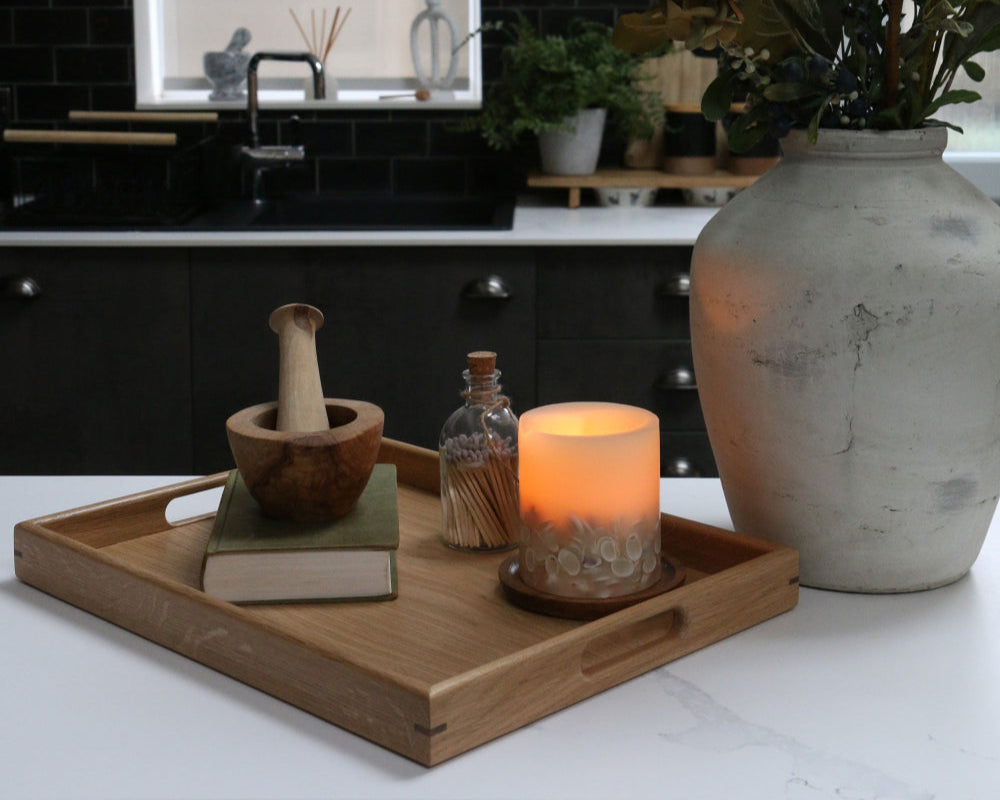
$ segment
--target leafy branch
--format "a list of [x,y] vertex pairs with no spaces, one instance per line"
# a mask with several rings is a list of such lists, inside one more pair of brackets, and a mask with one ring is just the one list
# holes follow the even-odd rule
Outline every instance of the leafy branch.
[[985,77],[984,69],[973,60],[976,55],[1000,49],[1000,0],[914,0],[912,19],[905,19],[902,0],[721,0],[657,0],[652,10],[640,15],[623,15],[616,27],[615,42],[634,53],[655,42],[657,36],[668,36],[689,46],[720,45],[720,74],[703,96],[702,110],[709,119],[727,119],[733,99],[745,96],[747,110],[730,126],[730,145],[735,149],[751,145],[766,135],[783,136],[792,128],[805,128],[813,141],[821,128],[899,129],[930,125],[949,125],[934,117],[946,105],[980,100],[979,92],[952,87],[960,70],[977,83]]

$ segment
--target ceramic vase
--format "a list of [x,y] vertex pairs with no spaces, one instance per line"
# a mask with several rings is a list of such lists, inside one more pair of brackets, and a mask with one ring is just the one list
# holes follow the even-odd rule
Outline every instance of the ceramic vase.
[[708,224],[694,247],[691,282],[691,328],[694,362],[708,433],[736,530],[795,547],[800,552],[801,582],[808,586],[860,592],[900,592],[938,587],[964,576],[977,557],[995,509],[1000,488],[1000,209],[941,160],[948,136],[944,127],[894,132],[821,131],[815,146],[795,130],[783,143],[783,161],[724,207]]
[[563,126],[559,129],[540,133],[538,139],[542,171],[547,174],[562,175],[574,175],[591,174],[596,170],[600,153],[607,113],[605,108],[583,110],[577,116],[565,118]]

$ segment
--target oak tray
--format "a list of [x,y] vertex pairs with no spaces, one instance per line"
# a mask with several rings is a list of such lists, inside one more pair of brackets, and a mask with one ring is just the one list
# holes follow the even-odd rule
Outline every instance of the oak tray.
[[170,500],[222,485],[226,472],[20,523],[14,531],[15,572],[20,580],[425,765],[433,765],[794,607],[798,597],[797,551],[681,518],[662,515],[663,553],[687,569],[685,585],[594,621],[583,622],[537,615],[506,602],[498,581],[498,567],[507,554],[466,554],[441,544],[438,457],[434,452],[384,439],[378,460],[397,464],[399,480],[400,547],[398,555],[399,599],[384,603],[236,606],[205,595],[199,588],[199,570],[213,515],[168,523],[164,512]]

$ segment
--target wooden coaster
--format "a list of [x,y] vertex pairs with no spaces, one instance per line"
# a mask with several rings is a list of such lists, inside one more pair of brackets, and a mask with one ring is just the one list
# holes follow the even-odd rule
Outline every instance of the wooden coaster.
[[657,583],[641,591],[622,596],[607,598],[576,598],[559,596],[537,590],[525,583],[519,573],[519,558],[516,553],[503,561],[498,572],[502,589],[508,601],[526,610],[549,616],[571,619],[592,620],[654,597],[680,586],[686,578],[686,569],[663,556],[661,578]]

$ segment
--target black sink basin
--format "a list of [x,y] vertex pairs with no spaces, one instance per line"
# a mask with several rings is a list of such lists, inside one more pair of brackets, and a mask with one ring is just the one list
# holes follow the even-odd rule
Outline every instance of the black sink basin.
[[504,230],[512,228],[514,199],[480,196],[312,194],[294,194],[254,204],[248,201],[242,201],[225,208],[204,214],[191,221],[187,227],[222,230],[229,229],[285,230],[307,229],[338,230]]
[[443,195],[381,195],[326,193],[322,194],[292,194],[255,204],[248,200],[238,201],[218,209],[181,215],[137,216],[119,212],[114,214],[75,210],[58,214],[48,208],[36,209],[30,203],[0,221],[0,228],[70,229],[231,231],[236,230],[332,230],[336,231],[365,230],[408,231],[431,230],[509,230],[513,225],[514,197]]

